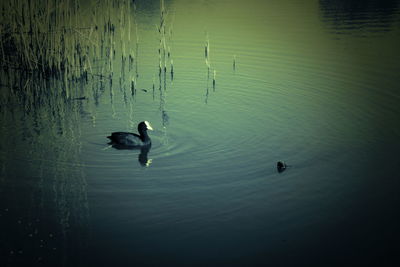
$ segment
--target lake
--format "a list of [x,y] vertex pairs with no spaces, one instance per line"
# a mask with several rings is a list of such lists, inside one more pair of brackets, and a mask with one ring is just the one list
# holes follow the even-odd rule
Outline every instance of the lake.
[[[237,1],[201,1],[165,0],[163,24],[160,28],[160,1],[135,1],[130,47],[115,44],[111,79],[102,79],[94,76],[85,82],[69,82],[70,97],[60,92],[61,81],[54,79],[37,79],[26,73],[1,69],[0,163],[0,246],[2,266],[197,266],[395,266],[399,264],[399,208],[400,124],[400,1],[351,1],[331,0],[309,1]],[[155,130],[149,132],[152,142],[151,149],[117,149],[109,145],[107,136],[116,131],[137,132],[137,124],[147,119]],[[119,60],[126,49],[134,51],[135,61],[129,69]],[[282,173],[277,170],[277,161],[284,161],[288,166]],[[115,30],[116,43],[120,33],[118,23]],[[90,11],[90,4],[80,7]]]

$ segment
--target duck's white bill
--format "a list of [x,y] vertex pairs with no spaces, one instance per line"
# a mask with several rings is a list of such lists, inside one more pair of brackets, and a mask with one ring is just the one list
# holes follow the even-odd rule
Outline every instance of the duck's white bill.
[[153,129],[149,122],[147,121],[145,121],[146,126],[148,130],[153,130]]

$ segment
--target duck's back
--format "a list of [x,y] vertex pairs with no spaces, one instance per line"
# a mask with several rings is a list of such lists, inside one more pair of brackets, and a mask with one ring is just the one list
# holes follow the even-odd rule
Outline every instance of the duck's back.
[[128,146],[140,146],[144,145],[144,143],[140,136],[136,134],[132,133],[124,132],[113,132],[111,136],[108,136],[109,139],[114,142],[121,145]]

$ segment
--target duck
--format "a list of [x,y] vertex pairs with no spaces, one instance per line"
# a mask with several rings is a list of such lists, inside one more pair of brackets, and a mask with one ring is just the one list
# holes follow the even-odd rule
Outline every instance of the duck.
[[277,169],[279,173],[283,172],[288,166],[284,161],[278,161],[277,164]]
[[127,132],[113,132],[110,136],[106,136],[112,141],[110,143],[114,145],[133,148],[134,147],[138,147],[138,148],[151,145],[151,140],[147,132],[149,130],[154,130],[148,121],[143,121],[138,124],[138,134]]

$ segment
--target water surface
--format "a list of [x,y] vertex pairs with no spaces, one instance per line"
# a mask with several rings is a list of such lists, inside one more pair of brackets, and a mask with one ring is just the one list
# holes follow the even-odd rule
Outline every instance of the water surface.
[[[367,2],[349,1],[183,1],[165,1],[167,30],[166,43],[171,56],[166,59],[167,72],[159,74],[160,33],[156,29],[160,19],[159,1],[136,1],[136,20],[139,39],[137,69],[128,75],[135,76],[137,92],[132,96],[128,82],[121,87],[117,75],[101,89],[95,81],[75,87],[76,97],[86,96],[84,100],[66,99],[56,93],[57,82],[39,86],[53,93],[41,93],[39,98],[22,94],[21,87],[1,89],[1,171],[0,180],[1,256],[8,267],[27,262],[61,266],[136,265],[176,266],[181,265],[219,266],[366,265],[392,266],[398,263],[398,168],[400,96],[399,59],[400,14],[398,1]],[[136,131],[136,124],[144,120],[150,121],[155,131],[149,133],[154,143],[149,151],[114,149],[107,144],[106,136],[113,131]],[[280,174],[276,169],[277,160],[283,160],[291,166]],[[205,56],[205,45],[209,43],[208,68]],[[115,74],[121,69],[119,61],[115,60]],[[175,74],[171,77],[171,58]],[[122,53],[117,46],[116,59]]]

